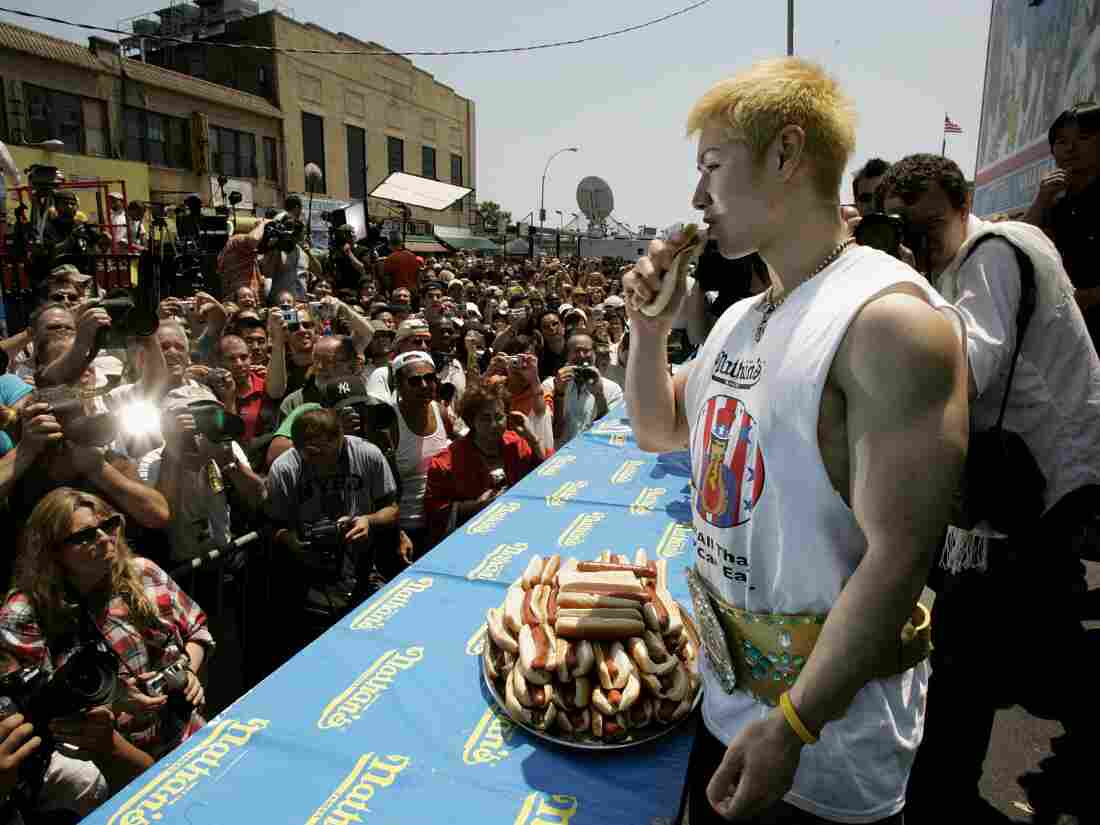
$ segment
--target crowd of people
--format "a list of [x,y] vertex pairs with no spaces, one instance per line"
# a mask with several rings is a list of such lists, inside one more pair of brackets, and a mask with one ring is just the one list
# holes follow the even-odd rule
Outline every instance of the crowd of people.
[[[761,352],[771,377],[734,381],[769,452],[768,491],[751,518],[776,528],[748,531],[699,500],[696,527],[715,543],[760,565],[760,615],[820,613],[830,655],[851,657],[847,672],[819,657],[765,720],[753,698],[730,699],[708,669],[703,723],[689,769],[691,822],[768,810],[769,822],[896,821],[925,822],[946,793],[969,822],[992,818],[977,791],[996,709],[1014,703],[1064,722],[1063,753],[1083,764],[1097,723],[1083,690],[1016,661],[1027,650],[1060,662],[1089,649],[1078,611],[1084,566],[1100,539],[1100,291],[1091,268],[1092,208],[1100,178],[1100,106],[1071,107],[1050,128],[1055,164],[1022,221],[983,221],[970,212],[972,193],[958,165],[939,155],[871,160],[854,176],[852,206],[838,207],[834,194],[853,139],[837,90],[796,60],[727,82],[698,104],[689,127],[701,135],[696,205],[710,228],[710,245],[669,310],[650,318],[633,307],[655,294],[675,252],[675,237],[654,243],[641,261],[419,257],[393,236],[380,256],[340,227],[327,257],[305,245],[298,198],[231,238],[216,261],[219,290],[198,289],[160,301],[156,330],[120,337],[90,273],[61,261],[40,281],[28,327],[0,342],[0,497],[14,552],[1,559],[10,588],[0,609],[0,696],[31,696],[33,674],[103,666],[119,675],[123,697],[40,721],[14,698],[0,724],[0,793],[7,816],[84,815],[203,724],[205,666],[216,644],[202,607],[210,592],[187,592],[166,572],[218,550],[233,568],[250,562],[233,540],[254,530],[262,534],[273,599],[252,609],[287,657],[467,522],[626,396],[639,444],[654,451],[691,447],[697,484],[713,433],[698,411],[728,398],[730,382],[710,365]],[[926,665],[884,672],[873,651],[894,640],[926,581],[934,589],[932,677]],[[793,85],[811,88],[815,116],[739,142],[735,103],[780,111]],[[148,235],[143,210],[111,195],[112,234],[139,249]],[[703,567],[713,605],[743,610],[751,598]],[[1026,603],[1029,616],[1005,634],[993,620]],[[765,168],[746,192],[742,171]],[[806,478],[806,463],[824,463],[826,472]]]

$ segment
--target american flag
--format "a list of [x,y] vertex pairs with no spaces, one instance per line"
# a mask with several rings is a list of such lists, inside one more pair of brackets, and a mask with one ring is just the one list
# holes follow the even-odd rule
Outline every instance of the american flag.
[[954,122],[945,114],[944,125],[944,134],[950,133],[959,134],[963,132],[961,126]]

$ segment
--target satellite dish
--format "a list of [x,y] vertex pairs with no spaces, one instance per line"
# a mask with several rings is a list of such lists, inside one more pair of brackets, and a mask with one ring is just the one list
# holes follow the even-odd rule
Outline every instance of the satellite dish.
[[576,196],[579,208],[588,220],[594,224],[602,224],[610,215],[614,207],[613,195],[610,186],[601,178],[594,176],[587,176],[578,185]]

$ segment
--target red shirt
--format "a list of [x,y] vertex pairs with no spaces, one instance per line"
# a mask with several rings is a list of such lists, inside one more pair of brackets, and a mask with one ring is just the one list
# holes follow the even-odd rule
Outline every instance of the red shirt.
[[[428,469],[425,499],[425,508],[428,521],[430,546],[434,546],[446,535],[452,504],[457,500],[475,499],[493,487],[489,468],[483,456],[473,444],[470,435],[454,441],[442,452],[433,457]],[[539,464],[528,443],[513,431],[505,431],[503,438],[503,468],[508,486],[514,485]]]
[[265,432],[267,428],[262,416],[265,404],[268,400],[266,393],[266,380],[250,370],[249,375],[250,390],[242,395],[238,389],[237,404],[237,415],[245,422],[244,441],[248,442]]
[[411,294],[416,295],[418,287],[419,266],[416,255],[405,249],[394,251],[384,259],[384,272],[390,281],[390,291],[403,287],[409,290]]

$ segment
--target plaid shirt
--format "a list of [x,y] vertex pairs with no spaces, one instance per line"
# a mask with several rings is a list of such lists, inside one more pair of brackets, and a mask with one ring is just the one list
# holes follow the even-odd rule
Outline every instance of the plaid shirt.
[[[130,616],[130,610],[125,600],[117,593],[96,611],[95,623],[112,648],[134,673],[157,671],[172,663],[188,642],[195,642],[210,651],[216,646],[207,626],[206,615],[159,566],[144,558],[136,556],[131,563],[137,565],[145,593],[156,610],[159,619],[155,627],[140,627]],[[71,656],[75,640],[46,640],[39,624],[33,603],[24,592],[14,591],[0,609],[0,672],[5,674],[23,668],[37,666],[51,674]],[[156,757],[178,743],[163,741],[160,735],[157,714],[137,716],[123,733],[132,743]],[[182,736],[184,740],[206,723],[196,711]],[[130,675],[120,665],[119,676]]]

